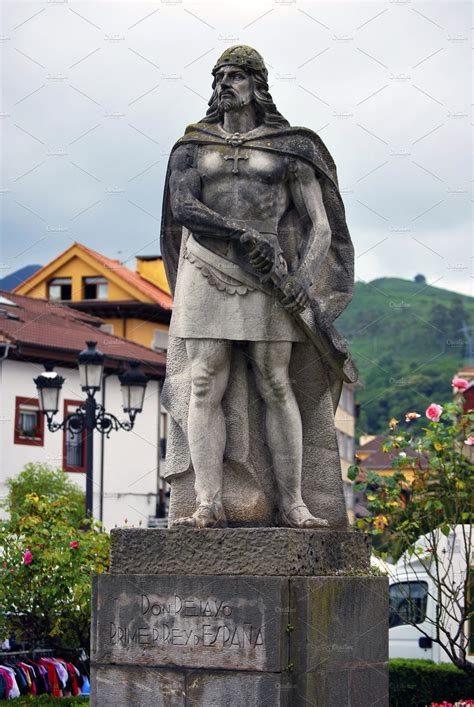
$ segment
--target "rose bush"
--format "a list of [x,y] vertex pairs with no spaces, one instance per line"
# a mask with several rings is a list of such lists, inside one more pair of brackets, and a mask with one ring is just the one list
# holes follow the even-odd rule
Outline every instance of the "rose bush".
[[[383,450],[391,456],[392,473],[387,475],[365,470],[356,464],[348,472],[349,478],[355,481],[355,490],[365,492],[370,516],[356,519],[356,526],[372,535],[374,549],[383,559],[398,560],[405,551],[409,556],[416,552],[416,540],[428,534],[433,547],[425,549],[425,559],[417,553],[417,560],[434,583],[433,600],[437,606],[439,596],[443,596],[443,610],[433,621],[433,640],[443,646],[455,665],[467,672],[474,672],[474,665],[467,660],[468,640],[464,627],[473,614],[469,601],[469,559],[474,549],[474,469],[471,446],[474,412],[465,413],[459,400],[442,405],[432,402],[425,411],[425,418],[415,411],[406,413],[404,427],[395,418],[389,421],[389,432]],[[464,579],[460,583],[442,568],[444,560],[438,558],[438,544],[442,535],[456,537],[457,532],[460,539],[459,555]],[[454,624],[447,620],[447,615],[454,617]],[[449,552],[454,552],[454,542]]]
[[400,427],[399,421],[392,419],[389,424],[389,434],[382,451],[392,455],[393,474],[383,476],[371,471],[365,473],[359,464],[351,466],[348,473],[349,479],[356,481],[355,490],[366,492],[370,517],[356,519],[356,525],[374,536],[376,546],[395,561],[419,537],[439,527],[447,535],[453,525],[471,523],[474,518],[474,469],[468,450],[474,440],[472,433],[474,413],[464,414],[460,402],[455,401],[442,406],[434,402],[426,409],[427,427],[420,414],[414,411],[405,414],[405,427]]

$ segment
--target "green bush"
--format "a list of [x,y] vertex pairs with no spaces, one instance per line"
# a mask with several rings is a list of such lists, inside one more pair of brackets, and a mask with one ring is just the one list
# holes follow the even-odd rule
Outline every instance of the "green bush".
[[434,702],[441,703],[445,701],[453,703],[458,700],[473,698],[474,694],[474,675],[469,675],[457,668],[451,664],[439,664],[426,660],[416,660],[394,659],[389,664],[390,707],[424,707]]

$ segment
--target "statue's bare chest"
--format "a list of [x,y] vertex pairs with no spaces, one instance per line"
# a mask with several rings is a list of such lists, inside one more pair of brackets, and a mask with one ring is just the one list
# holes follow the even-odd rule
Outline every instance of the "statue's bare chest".
[[225,145],[216,145],[200,146],[197,157],[197,168],[204,182],[208,183],[225,181],[238,182],[242,181],[273,184],[278,184],[286,180],[287,167],[285,156],[246,147],[245,143],[239,146]]

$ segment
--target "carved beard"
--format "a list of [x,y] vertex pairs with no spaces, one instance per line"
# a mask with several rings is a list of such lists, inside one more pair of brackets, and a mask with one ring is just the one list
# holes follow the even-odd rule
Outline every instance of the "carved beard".
[[221,114],[226,112],[230,112],[237,111],[241,108],[248,104],[252,102],[252,97],[250,97],[246,100],[242,99],[237,95],[232,92],[225,91],[224,94],[219,97],[218,102],[219,110]]

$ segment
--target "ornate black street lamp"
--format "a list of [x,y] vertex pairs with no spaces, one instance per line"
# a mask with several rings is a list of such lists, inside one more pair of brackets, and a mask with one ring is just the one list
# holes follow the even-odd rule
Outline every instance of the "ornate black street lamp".
[[96,341],[87,341],[87,348],[78,355],[78,363],[81,387],[86,394],[85,402],[73,412],[67,415],[61,423],[53,420],[59,409],[59,398],[61,389],[65,379],[54,371],[51,364],[45,366],[45,371],[33,380],[37,387],[40,409],[46,417],[48,429],[52,432],[65,429],[73,434],[81,434],[85,431],[86,447],[86,515],[92,518],[93,512],[93,431],[97,430],[104,435],[109,436],[111,431],[122,429],[128,431],[132,430],[135,422],[136,415],[142,411],[146,386],[149,379],[139,370],[139,362],[134,361],[130,363],[130,368],[119,375],[123,400],[123,408],[129,417],[128,421],[120,421],[95,400],[95,395],[101,388],[104,366],[104,354],[96,349]]

